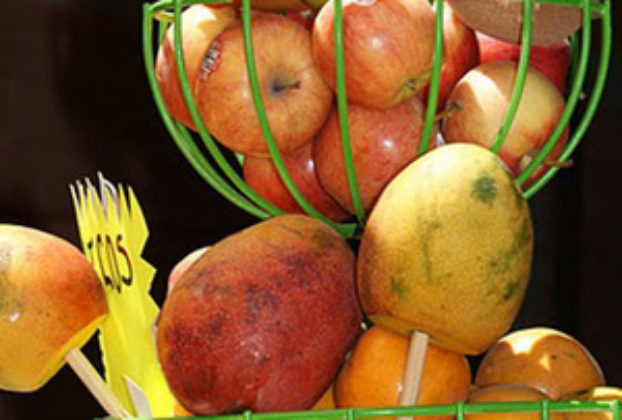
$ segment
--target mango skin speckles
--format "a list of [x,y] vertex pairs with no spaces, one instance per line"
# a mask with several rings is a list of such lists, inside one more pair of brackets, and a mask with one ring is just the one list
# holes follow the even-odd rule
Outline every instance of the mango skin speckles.
[[530,278],[534,236],[528,205],[507,169],[493,153],[479,146],[464,144],[451,144],[430,152],[413,163],[397,176],[387,188],[370,216],[362,239],[358,261],[357,279],[361,302],[367,315],[375,322],[404,334],[417,330],[429,333],[432,342],[442,347],[467,354],[480,354],[508,331],[521,305]]

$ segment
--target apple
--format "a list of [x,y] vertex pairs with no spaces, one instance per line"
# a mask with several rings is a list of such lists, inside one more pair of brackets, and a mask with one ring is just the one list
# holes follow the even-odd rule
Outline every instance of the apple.
[[[190,7],[182,13],[182,47],[184,54],[184,61],[190,86],[192,87],[201,66],[201,62],[212,41],[229,25],[235,21],[235,12],[232,7],[216,8],[209,7],[201,4],[197,4]],[[156,60],[156,76],[163,99],[169,112],[173,118],[190,128],[194,129],[195,125],[186,106],[179,80],[174,47],[174,24],[168,28],[166,35],[159,48]]]
[[[282,156],[286,167],[295,184],[301,193],[320,213],[333,220],[340,221],[347,219],[350,215],[333,200],[320,186],[315,169],[315,163],[312,156],[312,143],[308,143],[296,150]],[[286,212],[295,213],[305,213],[284,185],[271,159],[256,157],[247,157],[244,161],[243,169],[244,177],[249,186],[261,196]]]
[[[446,143],[462,142],[478,144],[485,147],[492,147],[496,139],[511,99],[518,66],[511,61],[496,61],[479,66],[471,71],[458,83],[448,99],[447,108],[457,107],[459,110],[452,112],[444,119],[441,130]],[[514,174],[518,175],[535,154],[539,151],[551,135],[556,126],[565,107],[564,99],[555,86],[540,73],[530,68],[528,72],[524,90],[515,119],[499,153],[500,157]],[[568,129],[556,145],[555,153],[548,157],[549,164],[560,154],[567,139]],[[546,170],[547,164],[543,164],[529,181],[532,182]]]
[[203,247],[194,251],[187,255],[181,260],[176,264],[169,275],[168,282],[168,294],[171,291],[177,282],[188,269],[210,248],[208,247]]
[[[251,13],[252,15],[266,13],[270,14],[272,13],[276,13],[294,21],[304,27],[310,32],[313,28],[314,21],[315,19],[315,15],[313,11],[309,10],[296,11],[296,10],[291,11],[275,12],[264,11],[256,10],[252,10]],[[238,9],[237,13],[238,19],[242,20],[242,11]]]
[[[443,50],[443,64],[441,72],[437,110],[444,109],[446,101],[457,82],[470,70],[479,64],[479,52],[477,40],[475,32],[464,24],[449,5],[445,3],[443,18],[444,23],[443,30],[444,47]],[[426,104],[429,94],[429,87],[426,87],[419,97],[423,99]]]
[[[352,143],[353,160],[360,196],[365,210],[370,210],[385,187],[394,176],[417,157],[420,140],[424,124],[424,108],[422,102],[415,97],[394,107],[386,109],[367,108],[350,102],[348,109],[349,130]],[[316,168],[321,185],[341,206],[352,213],[355,212],[347,179],[337,111],[334,109],[324,127],[314,142],[314,156],[316,163]]]
[[[565,93],[566,89],[567,75],[570,62],[570,45],[566,39],[546,46],[532,46],[530,52],[530,66],[544,74],[557,87],[560,92]],[[480,55],[480,63],[484,64],[489,62],[507,60],[517,62],[519,61],[522,48],[518,45],[504,42],[478,32],[477,37],[479,45]]]
[[[260,10],[277,12],[286,11],[299,11],[313,9],[319,9],[327,0],[251,0],[251,6],[253,9]],[[242,3],[242,0],[234,0],[233,4],[239,7]],[[222,4],[217,4],[216,7],[222,7],[231,3],[224,3]]]
[[311,11],[306,10],[304,11],[289,11],[283,14],[284,16],[298,23],[307,29],[307,30],[312,31],[315,19],[315,14]]
[[[393,106],[412,96],[427,85],[430,78],[434,45],[435,20],[433,11],[426,0],[345,0],[342,5],[346,86],[348,101],[369,107],[386,108]],[[316,19],[313,31],[313,52],[316,64],[326,82],[334,89],[336,88],[335,58],[333,32],[334,5],[333,1],[329,1],[322,7]]]
[[[329,112],[333,95],[313,65],[310,33],[300,25],[285,17],[274,14],[259,14],[252,16],[251,27],[257,72],[263,103],[277,147],[283,152],[291,151],[312,140],[324,123]],[[224,145],[235,151],[254,156],[268,156],[268,148],[256,112],[247,75],[241,22],[231,25],[216,38],[207,53],[196,81],[194,92],[200,114],[213,135]]]

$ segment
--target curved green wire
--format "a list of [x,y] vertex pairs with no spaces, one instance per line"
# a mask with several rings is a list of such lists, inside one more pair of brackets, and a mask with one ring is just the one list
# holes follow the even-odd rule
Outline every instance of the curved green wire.
[[[279,215],[285,212],[260,196],[253,190],[248,185],[233,167],[229,163],[223,155],[209,133],[199,113],[194,100],[187,74],[183,52],[182,37],[182,19],[181,0],[174,0],[174,48],[179,80],[185,103],[201,138],[211,156],[220,168],[234,185],[247,197],[257,205],[264,211],[274,216]],[[249,205],[244,203],[244,209]]]
[[[584,115],[576,130],[563,153],[560,157],[562,161],[568,159],[572,154],[585,134],[595,115],[605,87],[609,64],[611,55],[612,39],[611,12],[611,5],[610,0],[604,0],[602,7],[602,46],[598,72],[592,93]],[[528,188],[524,194],[527,199],[533,197],[540,189],[546,185],[559,170],[561,168],[555,167],[551,167],[547,173]],[[584,24],[586,27],[590,26],[590,14],[584,14]],[[585,9],[590,4],[589,0],[584,0]]]
[[[283,213],[278,208],[260,197],[248,187],[237,173],[229,164],[211,138],[197,112],[188,83],[181,47],[181,24],[176,25],[175,49],[181,86],[188,108],[196,124],[202,139],[213,158],[233,183],[260,207],[250,202],[229,185],[214,169],[205,158],[184,126],[173,121],[167,111],[156,81],[152,47],[152,22],[157,12],[174,8],[174,20],[180,22],[181,6],[202,3],[231,3],[231,0],[163,0],[143,6],[143,51],[147,75],[156,105],[169,132],[180,150],[192,166],[216,191],[241,208],[261,219]],[[604,89],[611,52],[611,0],[600,2],[593,0],[523,0],[525,17],[533,14],[533,2],[556,4],[583,8],[583,40],[579,59],[573,54],[579,50],[574,47],[570,71],[573,82],[567,105],[555,131],[538,155],[517,179],[517,183],[522,184],[546,158],[563,132],[578,102],[585,77],[588,57],[592,12],[600,12],[603,21],[602,52],[594,89],[584,115],[566,148],[560,157],[562,161],[568,159],[578,145],[594,117]],[[365,215],[360,198],[352,156],[352,150],[348,127],[347,102],[345,83],[345,62],[343,49],[342,0],[335,0],[334,36],[337,85],[337,103],[347,177],[359,223],[364,225]],[[522,48],[513,94],[501,128],[492,150],[498,153],[510,129],[519,105],[528,67],[530,48],[524,48],[531,45],[531,19],[523,19]],[[434,114],[438,99],[438,88],[442,66],[442,1],[438,1],[435,37],[435,52],[430,90],[420,153],[428,148],[434,125]],[[344,236],[353,237],[356,228],[356,224],[338,224],[323,217],[310,204],[305,206],[305,201],[292,183],[290,192],[305,211],[313,216],[321,218],[334,227]],[[553,166],[524,193],[526,198],[530,198],[549,182],[559,169]],[[291,179],[279,155],[274,162],[283,180]],[[161,25],[158,36],[161,40],[165,32],[165,26]],[[246,7],[250,12],[250,0],[244,0]],[[259,107],[264,112],[259,95]],[[249,41],[251,31],[247,28]],[[578,39],[573,35],[573,44]]]
[[[574,33],[571,37],[570,42],[570,67],[568,73],[568,80],[573,81],[575,80],[579,63],[580,54],[580,50],[579,37],[578,33]],[[568,84],[567,88],[571,88],[569,84]]]
[[247,72],[258,119],[270,153],[274,164],[283,182],[290,193],[306,213],[323,221],[332,227],[344,236],[351,237],[356,231],[357,225],[336,223],[318,212],[306,199],[297,188],[290,175],[283,161],[270,128],[266,113],[261,96],[257,74],[251,30],[251,17],[250,0],[242,0],[242,21],[245,53]]
[[443,45],[444,29],[443,0],[437,0],[435,3],[436,7],[435,26],[435,42],[431,78],[428,97],[428,101],[423,132],[421,136],[421,141],[418,153],[421,155],[427,151],[431,140],[435,123],[439,94],[440,83],[443,60]]
[[348,111],[345,75],[345,58],[344,53],[343,30],[342,0],[334,0],[334,16],[333,20],[334,26],[333,31],[337,96],[337,105],[345,168],[348,182],[356,215],[361,226],[365,226],[365,212],[360,195],[353,160],[352,146],[349,132]]
[[587,21],[584,20],[581,51],[577,71],[567,103],[558,123],[550,137],[537,155],[515,181],[520,185],[524,184],[549,155],[561,137],[568,126],[579,100],[584,85],[588,67],[591,42],[591,31],[592,29],[589,6],[589,0],[585,1],[584,16],[588,17]]
[[523,6],[522,48],[514,87],[509,106],[502,125],[495,142],[491,150],[498,154],[510,130],[517,113],[520,104],[527,76],[527,72],[529,67],[529,61],[532,37],[533,23],[533,0],[523,0]]
[[149,4],[145,3],[143,7],[143,56],[147,75],[157,108],[166,127],[177,146],[184,156],[199,175],[213,188],[220,194],[234,204],[247,211],[256,217],[264,219],[270,216],[253,205],[234,191],[214,170],[204,158],[201,153],[193,142],[188,142],[181,136],[175,123],[168,112],[160,91],[155,75],[155,70],[154,57],[152,48],[153,36],[153,10]]

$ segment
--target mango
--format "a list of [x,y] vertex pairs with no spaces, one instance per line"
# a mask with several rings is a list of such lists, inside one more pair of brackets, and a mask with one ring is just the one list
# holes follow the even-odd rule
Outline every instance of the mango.
[[88,261],[80,251],[65,240],[44,232],[26,227],[5,224],[0,226],[0,389],[25,392],[35,391],[47,382],[64,365],[64,356],[70,349],[82,347],[94,333],[108,311],[106,299],[102,284]]
[[362,316],[355,294],[355,261],[353,253],[343,238],[323,222],[302,215],[288,215],[274,218],[237,233],[216,244],[199,258],[182,276],[165,301],[157,330],[157,345],[160,361],[171,390],[179,402],[190,412],[204,415],[239,412],[249,409],[256,411],[286,411],[310,408],[327,388],[359,330]]
[[451,144],[431,151],[404,169],[386,188],[371,214],[362,238],[358,261],[358,285],[362,306],[372,321],[406,335],[416,330],[429,334],[432,344],[464,354],[480,354],[508,331],[521,305],[530,276],[533,248],[533,228],[528,204],[505,166],[498,157],[485,148],[468,144]]

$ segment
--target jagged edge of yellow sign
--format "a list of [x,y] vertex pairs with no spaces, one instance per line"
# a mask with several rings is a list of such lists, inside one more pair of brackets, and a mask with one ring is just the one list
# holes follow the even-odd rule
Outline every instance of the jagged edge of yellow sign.
[[[100,176],[102,199],[87,178],[85,187],[78,181],[75,187],[70,187],[83,249],[105,286],[110,313],[101,327],[99,336],[106,379],[111,389],[129,411],[136,414],[123,375],[128,377],[144,391],[154,416],[172,416],[175,401],[168,388],[158,361],[152,327],[160,309],[150,295],[151,284],[156,270],[141,256],[149,234],[145,218],[133,190],[129,187],[127,197],[121,184],[116,190]],[[107,270],[113,285],[105,281],[104,267],[111,268],[112,255],[121,256],[126,265],[116,270]],[[108,240],[108,252],[95,252],[98,236],[105,249]],[[124,283],[122,277],[131,277],[131,284]]]

